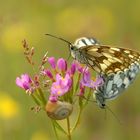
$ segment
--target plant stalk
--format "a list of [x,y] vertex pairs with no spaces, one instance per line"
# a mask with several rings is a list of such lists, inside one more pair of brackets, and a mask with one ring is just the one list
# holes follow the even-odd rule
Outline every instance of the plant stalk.
[[68,132],[67,137],[68,135],[68,140],[72,140],[71,136],[70,125],[70,121],[68,116],[67,121],[67,126]]

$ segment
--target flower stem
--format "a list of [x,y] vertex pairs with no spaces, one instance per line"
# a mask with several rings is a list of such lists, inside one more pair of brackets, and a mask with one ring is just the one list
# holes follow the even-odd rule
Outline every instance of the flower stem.
[[40,106],[40,103],[36,97],[32,94],[31,95],[35,103]]
[[39,87],[38,90],[37,90],[40,95],[42,101],[44,105],[46,104],[46,100],[42,91]]
[[52,120],[53,127],[55,135],[57,140],[59,140],[58,134],[56,128],[54,121]]
[[67,135],[67,133],[63,128],[56,120],[52,120],[54,125],[55,125],[55,129],[56,128],[62,132],[66,135]]
[[76,93],[78,89],[79,85],[79,82],[81,77],[81,73],[79,73],[78,78],[76,84],[74,93]]
[[67,126],[68,132],[67,137],[68,135],[68,140],[72,140],[71,137],[70,125],[70,121],[68,116],[67,121]]
[[80,123],[80,119],[82,112],[83,108],[81,106],[80,108],[77,119],[72,129],[71,128],[71,133],[74,131],[79,124]]
[[84,107],[88,104],[88,100],[89,101],[92,94],[91,93],[91,92],[92,91],[90,87],[88,94],[86,98],[86,103],[85,101]]

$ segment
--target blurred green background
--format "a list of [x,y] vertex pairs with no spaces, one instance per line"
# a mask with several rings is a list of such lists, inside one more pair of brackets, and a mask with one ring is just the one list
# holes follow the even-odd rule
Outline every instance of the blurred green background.
[[[69,53],[65,43],[55,39],[45,36],[44,33],[50,33],[64,38],[72,42],[77,38],[84,36],[94,36],[104,44],[116,45],[135,49],[140,51],[140,19],[139,15],[140,11],[140,0],[119,0],[115,1],[111,0],[38,0],[1,0],[0,3],[0,140],[55,140],[53,131],[50,120],[45,116],[47,115],[43,112],[36,114],[29,110],[34,104],[30,97],[25,94],[25,92],[18,88],[15,84],[15,78],[21,74],[27,72],[31,73],[31,67],[26,62],[23,55],[22,45],[21,40],[26,39],[29,43],[29,45],[35,47],[36,51],[36,60],[38,63],[46,50],[49,51],[49,56],[62,57],[67,58]],[[73,140],[131,140],[140,140],[140,87],[139,89],[140,75],[136,80],[122,96],[108,103],[108,105],[121,121],[122,125],[117,121],[109,111],[107,111],[107,117],[105,120],[105,112],[94,104],[89,104],[85,111],[84,111],[80,125],[73,135]],[[66,140],[62,134],[61,139]]]

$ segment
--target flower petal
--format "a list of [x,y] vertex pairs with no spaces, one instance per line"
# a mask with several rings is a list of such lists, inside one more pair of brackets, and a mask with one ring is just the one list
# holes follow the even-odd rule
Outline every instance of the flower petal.
[[56,67],[56,62],[54,57],[50,57],[49,56],[48,61],[53,69],[57,68]]
[[57,63],[57,67],[62,71],[66,71],[67,69],[67,64],[66,60],[62,59],[64,58],[59,58],[61,59],[58,59]]

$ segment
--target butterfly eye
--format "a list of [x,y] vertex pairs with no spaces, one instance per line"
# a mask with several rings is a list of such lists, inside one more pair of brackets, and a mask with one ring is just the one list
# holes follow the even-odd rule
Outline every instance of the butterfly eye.
[[74,46],[71,45],[70,48],[72,50],[74,50]]

